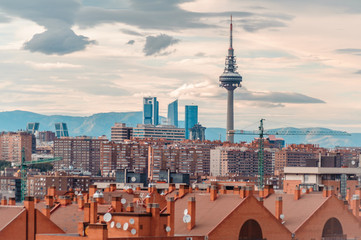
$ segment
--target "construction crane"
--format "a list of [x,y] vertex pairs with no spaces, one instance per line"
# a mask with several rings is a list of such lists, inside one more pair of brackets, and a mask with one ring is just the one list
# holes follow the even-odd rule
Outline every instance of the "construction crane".
[[265,119],[260,120],[259,130],[254,131],[238,130],[231,130],[226,134],[232,134],[255,135],[259,135],[258,164],[258,189],[262,190],[264,187],[264,135],[318,135],[329,136],[333,135],[342,136],[350,136],[350,134],[344,131],[340,131],[318,130],[294,130],[290,129],[272,130],[264,130],[263,123]]
[[42,159],[34,161],[25,161],[25,150],[23,147],[21,155],[22,156],[20,164],[16,164],[14,165],[20,167],[21,183],[21,202],[23,202],[27,193],[27,170],[30,165],[37,164],[46,163],[50,163],[62,160],[62,158],[60,157],[44,159]]

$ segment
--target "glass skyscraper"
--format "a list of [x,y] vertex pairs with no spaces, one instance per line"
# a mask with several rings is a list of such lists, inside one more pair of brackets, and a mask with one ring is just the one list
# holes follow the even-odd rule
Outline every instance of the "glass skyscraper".
[[32,134],[36,134],[34,133],[37,132],[39,129],[39,125],[41,125],[37,122],[30,122],[32,123],[28,123],[26,129],[26,131]]
[[55,123],[55,130],[56,136],[57,138],[64,137],[68,137],[69,135],[67,125],[66,123]]
[[176,100],[172,102],[168,105],[168,114],[167,119],[168,117],[168,123],[169,125],[173,125],[177,127],[178,127],[178,100]]
[[198,106],[196,105],[186,105],[185,108],[185,138],[188,139],[189,139],[189,134],[190,130],[188,130],[194,126],[194,125],[198,123]]
[[147,124],[158,125],[159,123],[159,104],[156,97],[144,97],[143,100],[143,124]]

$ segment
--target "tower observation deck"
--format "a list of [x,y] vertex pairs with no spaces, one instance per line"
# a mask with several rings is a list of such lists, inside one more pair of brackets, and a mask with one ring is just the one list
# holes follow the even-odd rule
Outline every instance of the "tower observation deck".
[[232,30],[232,17],[231,15],[230,32],[230,45],[228,50],[228,54],[225,60],[225,68],[223,74],[219,78],[220,86],[226,89],[228,94],[227,101],[227,141],[234,143],[234,136],[228,134],[229,130],[234,130],[234,108],[233,104],[234,100],[234,91],[237,87],[241,87],[242,77],[237,71],[236,59],[234,55]]

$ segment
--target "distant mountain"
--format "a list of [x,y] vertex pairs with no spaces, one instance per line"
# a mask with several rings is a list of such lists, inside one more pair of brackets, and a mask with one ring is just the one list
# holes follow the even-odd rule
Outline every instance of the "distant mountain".
[[[120,112],[100,113],[85,117],[78,117],[58,115],[44,115],[31,112],[15,110],[17,111],[0,112],[0,131],[16,131],[21,129],[25,129],[28,122],[40,122],[40,131],[51,130],[49,131],[54,131],[54,123],[59,122],[67,122],[70,136],[79,136],[83,135],[90,136],[98,136],[105,135],[110,139],[110,130],[115,122],[121,122],[133,127],[142,122],[142,112]],[[284,138],[287,144],[296,143],[296,144],[303,143],[319,144],[320,146],[329,148],[337,146],[357,146],[361,147],[361,133],[352,133],[352,136],[305,136],[299,135],[277,136]],[[210,140],[220,140],[224,141],[226,138],[226,130],[222,128],[206,128],[206,138]],[[244,135],[235,135],[235,141],[237,142],[244,141],[249,142],[258,136]],[[297,131],[306,129],[289,128],[281,130],[295,130]],[[312,130],[333,130],[321,128],[312,128]],[[184,125],[183,121],[179,122],[180,127]]]

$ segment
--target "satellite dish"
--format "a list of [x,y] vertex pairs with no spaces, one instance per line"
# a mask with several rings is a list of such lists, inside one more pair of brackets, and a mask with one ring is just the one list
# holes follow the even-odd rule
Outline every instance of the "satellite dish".
[[134,177],[131,177],[131,181],[134,182],[136,182],[137,178],[136,180],[136,177],[132,176]]
[[353,164],[351,165],[355,165],[356,162],[354,161],[350,162]]
[[284,214],[281,214],[280,216],[280,220],[281,218],[283,221],[284,217]]
[[76,194],[74,195],[78,195],[79,194],[78,191],[73,192]]
[[129,226],[129,224],[128,223],[124,223],[123,226],[123,230],[127,230]]
[[148,194],[144,197],[146,198],[150,198],[150,195]]
[[125,204],[126,203],[126,199],[124,198],[122,198],[121,201],[122,204]]
[[112,218],[112,215],[109,213],[105,213],[103,217],[103,218],[105,222],[109,222]]
[[136,191],[136,188],[134,187],[131,189],[134,191]]
[[137,230],[133,228],[131,231],[131,234],[134,235],[135,235],[137,231],[135,231]]
[[167,226],[165,230],[167,231],[165,232],[170,232],[171,231],[171,227],[169,226]]
[[121,228],[121,224],[119,222],[116,224],[116,228],[120,229]]
[[184,215],[183,220],[184,223],[189,223],[191,220],[191,216],[187,214],[188,215]]
[[184,211],[184,215],[187,215],[188,213],[188,209],[185,209]]
[[132,217],[129,221],[130,224],[134,224],[135,222],[135,221]]
[[302,193],[306,193],[306,189],[303,188],[302,191]]
[[115,224],[115,222],[113,220],[110,225],[111,228],[114,228]]

